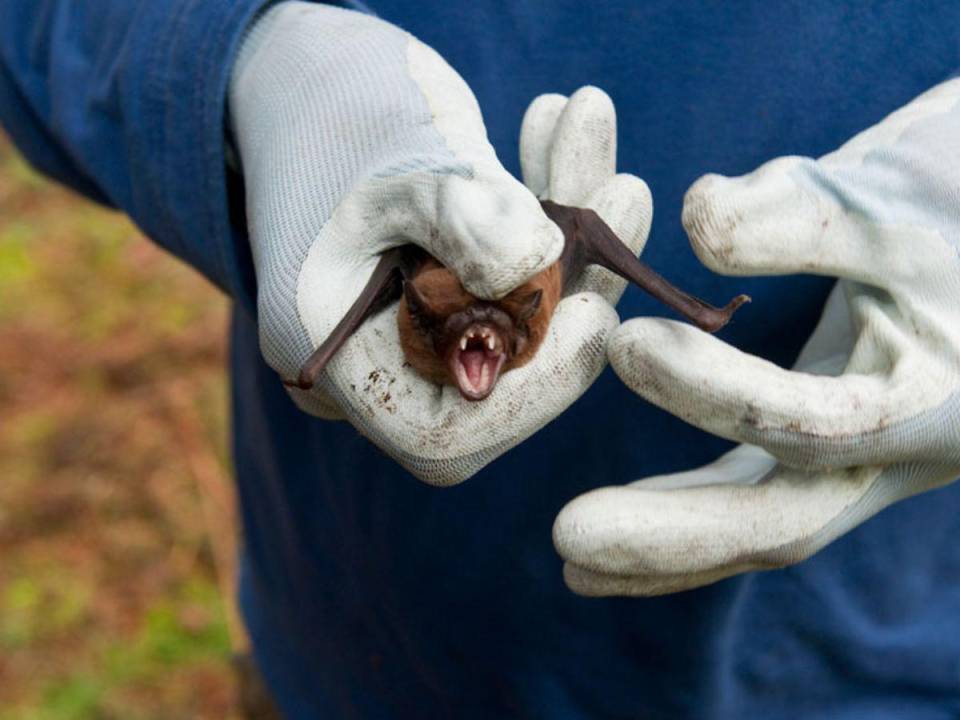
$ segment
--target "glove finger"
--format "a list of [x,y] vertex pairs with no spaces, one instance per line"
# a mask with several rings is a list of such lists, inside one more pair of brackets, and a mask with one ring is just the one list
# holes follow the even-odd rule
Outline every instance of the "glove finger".
[[548,197],[558,203],[582,207],[588,200],[591,193],[615,173],[616,161],[616,114],[612,101],[606,93],[592,86],[585,86],[572,95],[558,120],[550,156]]
[[558,120],[567,103],[567,97],[559,94],[543,94],[534,99],[528,108],[523,118],[520,135],[520,160],[523,182],[537,197],[545,197],[549,183],[550,153]]
[[692,185],[685,196],[682,219],[693,249],[701,261],[715,271],[729,275],[765,275],[809,273],[848,278],[884,287],[891,269],[902,265],[911,266],[910,257],[900,257],[906,252],[903,241],[887,242],[878,233],[865,233],[858,223],[866,222],[849,218],[840,191],[832,187],[826,170],[809,158],[785,157],[767,163],[751,174],[734,179],[712,174],[701,178]]
[[565,298],[558,306],[543,344],[531,363],[503,375],[492,393],[483,402],[466,402],[454,387],[437,385],[422,378],[405,360],[399,344],[395,305],[368,320],[331,361],[322,378],[323,387],[358,430],[423,481],[437,486],[459,483],[557,417],[589,387],[605,366],[605,343],[620,321],[612,307],[596,294],[585,293]]
[[303,305],[303,293],[313,286],[310,308],[342,306],[339,312],[326,313],[327,319],[341,317],[371,274],[382,252],[401,243],[417,244],[456,273],[466,289],[477,297],[492,299],[502,297],[558,260],[564,245],[562,231],[543,214],[540,203],[528,189],[497,164],[475,165],[471,174],[421,172],[374,179],[344,199],[310,246],[298,277],[298,303]]
[[[899,484],[880,482],[884,469],[873,467],[810,473],[780,466],[758,483],[734,479],[722,484],[662,490],[645,489],[643,485],[601,488],[577,497],[562,509],[555,522],[552,539],[560,556],[575,569],[569,571],[575,590],[586,594],[606,594],[615,591],[631,594],[655,594],[693,587],[744,571],[775,568],[799,562],[898,498],[891,490]],[[749,471],[749,462],[739,469]]]
[[562,252],[564,241],[561,230],[545,216],[536,197],[521,183],[501,169],[494,173],[470,180],[452,176],[443,181],[437,202],[438,231],[416,239],[428,252],[454,271],[465,288],[476,297],[491,299],[502,297],[556,261]]
[[[809,476],[780,466],[758,483],[751,481],[756,472],[748,460],[730,471],[744,474],[719,480],[717,487],[696,489],[704,493],[684,490],[658,491],[660,495],[673,494],[673,507],[683,510],[674,517],[666,506],[629,520],[632,533],[608,531],[603,541],[603,533],[591,532],[584,523],[617,523],[617,518],[590,513],[569,503],[556,522],[563,537],[564,577],[572,591],[588,596],[651,596],[696,588],[742,572],[787,566],[805,559],[888,506],[911,495],[948,484],[960,473],[957,466],[903,463],[885,468],[859,468]],[[571,547],[569,539],[576,532],[592,536],[585,549]],[[716,478],[722,471],[717,462],[700,470]],[[648,498],[637,497],[630,500],[641,513]],[[630,487],[651,490],[651,481],[640,481]],[[608,504],[621,503],[624,514],[631,511],[619,500],[611,499]],[[666,543],[657,542],[664,534],[668,539]]]
[[689,590],[716,582],[736,574],[754,569],[749,567],[741,570],[726,567],[713,570],[686,574],[621,575],[596,572],[568,562],[563,565],[564,580],[570,590],[579,595],[586,597],[651,597]]
[[[943,406],[951,386],[947,370],[928,365],[907,347],[885,349],[899,352],[891,369],[884,364],[873,374],[848,373],[835,378],[788,371],[758,357],[746,354],[688,324],[653,318],[641,318],[625,322],[613,336],[608,349],[610,361],[621,380],[646,399],[710,433],[763,447],[786,464],[807,468],[848,466],[921,456],[923,433],[911,431],[907,424],[919,418],[934,422],[937,418],[926,410]],[[898,336],[879,327],[888,318],[879,312],[868,336],[894,343]],[[939,437],[942,433],[928,433],[926,437]]]
[[[585,207],[595,210],[625,244],[638,256],[642,252],[649,234],[653,210],[651,194],[645,182],[635,176],[627,174],[618,174],[608,179],[590,195]],[[617,304],[628,283],[616,274],[596,265],[589,265],[571,287],[573,292],[588,291],[599,293],[612,305]]]

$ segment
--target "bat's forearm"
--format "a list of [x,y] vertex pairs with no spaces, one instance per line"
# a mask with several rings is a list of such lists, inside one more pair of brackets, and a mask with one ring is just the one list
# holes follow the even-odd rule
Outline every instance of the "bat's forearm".
[[705,331],[714,332],[723,327],[738,308],[751,299],[745,295],[739,295],[722,308],[717,308],[679,289],[636,257],[597,213],[589,209],[566,206],[544,200],[541,204],[548,217],[560,227],[565,237],[565,248],[560,260],[565,288],[590,264],[597,264],[619,275],[647,292]]

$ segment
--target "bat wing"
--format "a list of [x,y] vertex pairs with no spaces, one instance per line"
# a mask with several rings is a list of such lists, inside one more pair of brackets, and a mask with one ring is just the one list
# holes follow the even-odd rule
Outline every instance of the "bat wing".
[[677,288],[636,257],[597,213],[590,209],[567,206],[544,200],[541,204],[547,216],[561,228],[566,239],[561,261],[564,289],[590,264],[600,265],[638,286],[705,331],[714,333],[728,323],[735,310],[751,299],[746,295],[739,295],[722,308],[717,308]]
[[311,355],[304,364],[297,379],[293,381],[283,381],[286,385],[303,389],[312,388],[323,369],[348,338],[360,327],[367,318],[376,313],[401,296],[403,281],[412,276],[414,269],[421,259],[422,250],[408,245],[393,248],[383,253],[369,280],[359,296],[342,319],[324,341]]

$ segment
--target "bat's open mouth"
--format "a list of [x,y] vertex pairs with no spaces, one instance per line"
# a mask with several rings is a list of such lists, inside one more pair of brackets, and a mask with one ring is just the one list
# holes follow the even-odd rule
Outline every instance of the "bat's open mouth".
[[467,400],[481,400],[489,395],[496,383],[506,358],[505,346],[499,331],[487,324],[473,324],[463,332],[450,360],[452,374],[461,393]]

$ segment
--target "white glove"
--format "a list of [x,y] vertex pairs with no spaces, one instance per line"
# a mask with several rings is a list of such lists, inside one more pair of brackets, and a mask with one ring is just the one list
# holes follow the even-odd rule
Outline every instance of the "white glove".
[[741,178],[706,176],[693,185],[685,198],[683,222],[698,257],[715,271],[735,275],[810,273],[841,277],[793,372],[741,352],[687,324],[649,318],[626,321],[609,344],[610,361],[622,380],[641,396],[704,430],[746,443],[702,469],[589,492],[564,507],[554,526],[555,546],[566,561],[565,576],[570,588],[585,595],[653,595],[695,587],[744,571],[779,567],[799,562],[893,502],[951,482],[960,475],[960,79],[940,85],[820,160],[792,157],[777,159]]
[[[562,233],[543,213],[535,196],[501,167],[487,138],[476,100],[463,80],[434,51],[397,27],[367,15],[312,3],[286,2],[272,7],[256,22],[242,46],[230,83],[229,113],[243,167],[251,243],[257,275],[261,349],[268,363],[285,379],[295,379],[305,361],[348,310],[371,275],[381,253],[393,246],[415,242],[453,270],[472,294],[487,299],[499,298],[557,260],[563,247]],[[294,400],[305,411],[327,418],[344,418],[419,478],[438,485],[460,482],[555,418],[590,386],[604,366],[606,340],[619,321],[610,303],[618,295],[599,279],[559,305],[547,339],[533,362],[502,377],[487,400],[470,404],[455,389],[426,382],[405,362],[398,338],[395,305],[368,320],[334,357],[314,390],[289,389]],[[558,131],[555,144],[539,132],[534,152],[542,169],[552,159],[550,178],[570,175],[568,198],[602,205],[607,221],[640,251],[649,227],[650,201],[645,185],[636,180],[621,194],[622,180],[613,179],[615,120],[609,99],[593,90],[561,111],[561,100],[548,101]]]

